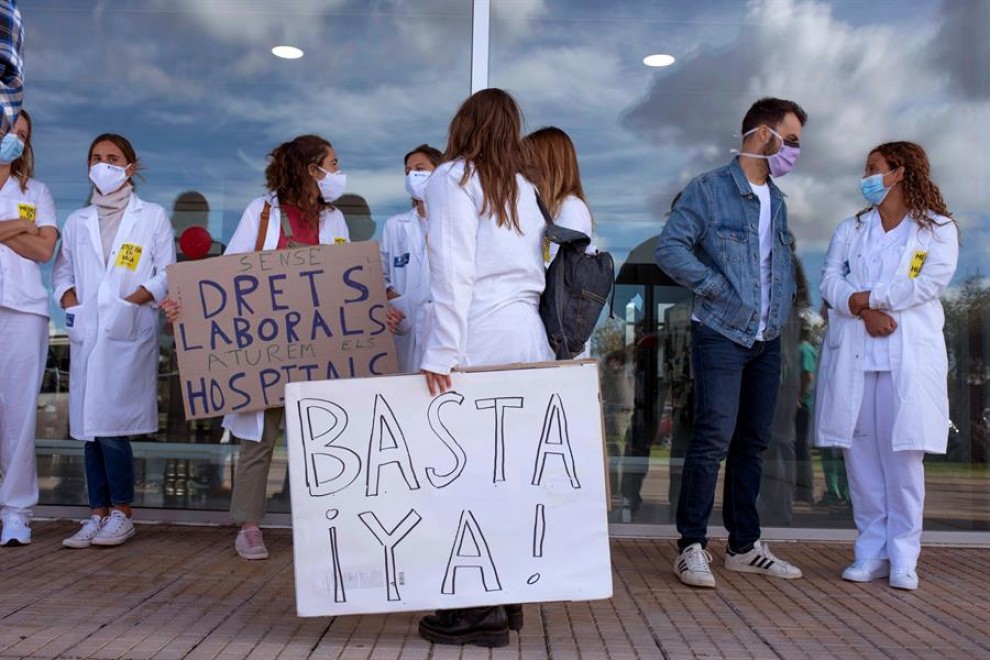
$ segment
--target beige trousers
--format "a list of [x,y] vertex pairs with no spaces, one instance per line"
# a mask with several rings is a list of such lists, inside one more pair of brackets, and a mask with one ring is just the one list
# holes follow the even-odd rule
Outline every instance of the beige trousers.
[[280,427],[284,418],[284,407],[265,409],[262,437],[259,442],[240,440],[240,450],[231,499],[230,514],[234,522],[239,524],[260,522],[265,514],[266,492],[273,451],[280,435]]

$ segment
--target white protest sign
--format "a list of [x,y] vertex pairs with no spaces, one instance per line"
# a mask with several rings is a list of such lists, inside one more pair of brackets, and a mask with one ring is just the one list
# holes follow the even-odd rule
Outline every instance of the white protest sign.
[[605,491],[601,409],[597,366],[589,361],[505,370],[452,374],[453,390],[431,398],[422,374],[296,383],[286,385],[286,424],[289,452],[297,608],[300,617],[453,608],[495,604],[609,598],[612,592]]

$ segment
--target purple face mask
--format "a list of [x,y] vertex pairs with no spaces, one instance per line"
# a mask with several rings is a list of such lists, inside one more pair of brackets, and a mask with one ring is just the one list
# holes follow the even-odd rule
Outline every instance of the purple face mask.
[[[800,153],[800,146],[789,146],[783,137],[768,127],[771,133],[781,141],[781,148],[773,155],[754,154],[746,152],[740,152],[739,155],[757,158],[767,159],[770,172],[773,177],[779,177],[783,176],[792,170],[795,165]],[[747,132],[743,137],[745,137],[759,129],[759,126]]]

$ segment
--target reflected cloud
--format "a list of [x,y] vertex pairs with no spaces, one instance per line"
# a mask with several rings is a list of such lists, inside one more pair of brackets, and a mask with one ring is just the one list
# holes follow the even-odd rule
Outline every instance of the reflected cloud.
[[[865,205],[856,189],[868,149],[886,140],[905,139],[919,142],[928,149],[936,178],[963,225],[971,225],[987,213],[987,189],[971,184],[990,177],[987,157],[973,153],[971,127],[990,120],[990,103],[960,95],[945,74],[944,65],[931,57],[962,14],[978,14],[977,3],[960,2],[965,11],[954,10],[946,16],[946,2],[934,25],[923,12],[894,26],[874,23],[858,26],[836,18],[828,3],[797,0],[761,0],[748,4],[747,29],[721,50],[702,49],[676,70],[657,78],[645,98],[628,109],[621,120],[624,127],[666,149],[694,147],[693,170],[678,177],[678,184],[728,158],[727,149],[739,143],[738,126],[750,102],[764,95],[796,99],[809,113],[800,164],[781,184],[787,194],[792,225],[806,246],[822,249],[838,222]],[[973,29],[982,33],[978,48],[985,48],[990,24],[985,21]],[[965,76],[977,65],[951,65]],[[918,44],[906,50],[904,43]],[[736,133],[728,140],[730,127]]]

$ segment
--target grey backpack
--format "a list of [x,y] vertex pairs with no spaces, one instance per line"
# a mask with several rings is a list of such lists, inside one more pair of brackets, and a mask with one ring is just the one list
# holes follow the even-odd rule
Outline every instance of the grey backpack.
[[612,257],[608,252],[598,251],[594,254],[585,254],[585,250],[590,243],[590,237],[580,232],[555,225],[538,194],[537,201],[546,222],[545,237],[560,247],[546,271],[546,285],[540,300],[539,311],[547,332],[550,345],[557,359],[571,359],[582,352],[613,289],[614,279],[614,265]]

